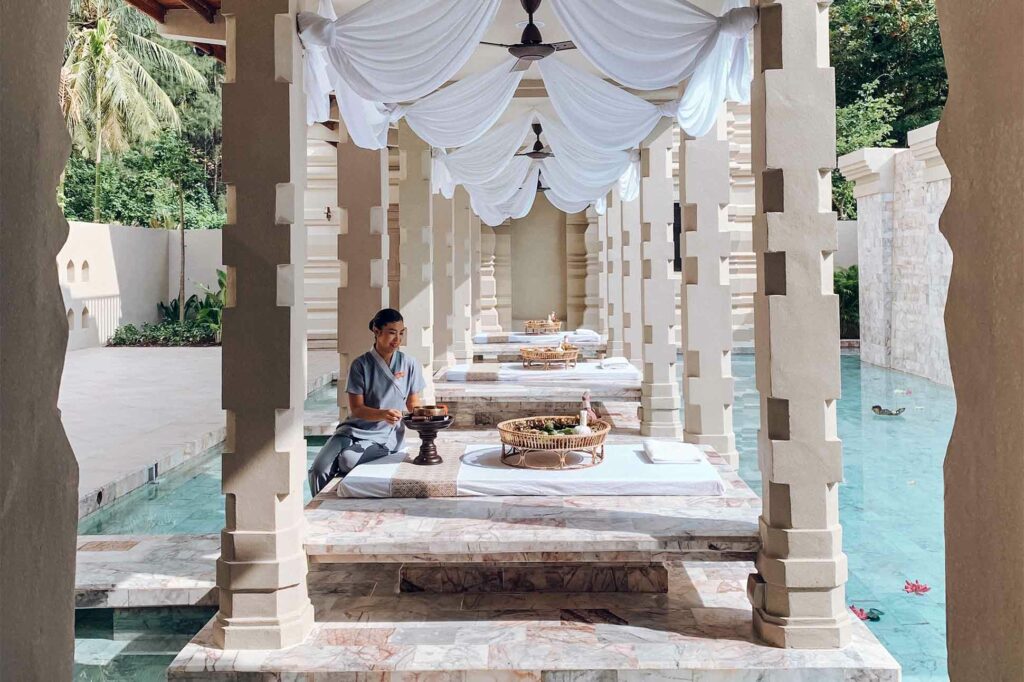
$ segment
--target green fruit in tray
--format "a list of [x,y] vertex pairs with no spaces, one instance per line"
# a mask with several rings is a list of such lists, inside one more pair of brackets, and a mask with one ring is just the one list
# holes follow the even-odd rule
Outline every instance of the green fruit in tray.
[[549,433],[554,431],[555,427],[554,422],[549,420],[549,421],[545,422],[543,429]]

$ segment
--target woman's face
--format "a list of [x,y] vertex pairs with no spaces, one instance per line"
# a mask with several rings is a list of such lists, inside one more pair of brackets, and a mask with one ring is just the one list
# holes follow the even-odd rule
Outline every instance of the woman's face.
[[405,337],[406,331],[404,322],[400,321],[386,324],[383,328],[375,331],[375,342],[378,349],[392,352],[398,349]]

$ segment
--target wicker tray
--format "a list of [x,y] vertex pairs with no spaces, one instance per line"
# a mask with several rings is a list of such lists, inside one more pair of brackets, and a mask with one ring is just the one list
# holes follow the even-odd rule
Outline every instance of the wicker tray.
[[[540,427],[549,420],[561,427],[579,425],[579,417],[567,416],[540,416],[502,421],[497,426],[502,443],[501,459],[504,464],[518,468],[566,470],[584,468],[598,465],[603,461],[605,440],[611,428],[610,424],[601,419],[590,424],[593,433],[585,435],[553,435],[530,433],[516,430],[517,426]],[[580,455],[577,462],[570,461],[569,456],[574,453]]]
[[548,334],[560,332],[562,327],[562,321],[556,321],[552,322],[545,320],[527,320],[525,323],[525,334]]
[[554,347],[520,347],[520,353],[524,367],[529,367],[533,365],[540,365],[547,369],[553,364],[562,364],[568,367],[575,367],[577,362],[580,351],[579,347],[572,346],[566,349]]

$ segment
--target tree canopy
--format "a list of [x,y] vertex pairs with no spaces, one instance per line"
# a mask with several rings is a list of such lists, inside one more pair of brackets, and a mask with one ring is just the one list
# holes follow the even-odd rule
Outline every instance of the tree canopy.
[[[834,0],[831,12],[831,53],[836,75],[837,119],[837,151],[840,156],[865,147],[884,147],[906,144],[907,132],[939,120],[948,89],[934,0]],[[836,172],[833,177],[834,205],[841,219],[856,218],[856,202],[853,197],[852,186]]]
[[[221,115],[219,90],[223,75],[222,65],[213,58],[197,55],[192,47],[180,42],[165,40],[156,35],[152,21],[120,0],[73,0],[70,17],[61,95],[75,150],[66,169],[60,197],[68,218],[80,220],[106,220],[129,224],[173,227],[177,224],[178,200],[173,184],[181,183],[185,193],[185,225],[189,229],[219,227],[223,224],[223,186],[220,175]],[[186,167],[177,167],[178,180],[168,176],[167,155],[173,146]]]

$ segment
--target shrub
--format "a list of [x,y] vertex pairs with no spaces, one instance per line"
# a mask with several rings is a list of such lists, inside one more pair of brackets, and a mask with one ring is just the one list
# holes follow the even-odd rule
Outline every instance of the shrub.
[[108,346],[202,346],[217,345],[217,330],[206,324],[187,320],[183,325],[177,322],[143,323],[140,328],[130,324],[119,327],[108,342]]
[[834,291],[839,296],[840,312],[840,333],[842,339],[856,339],[860,338],[859,329],[859,294],[858,271],[857,265],[853,265],[846,269],[839,268],[834,273]]

